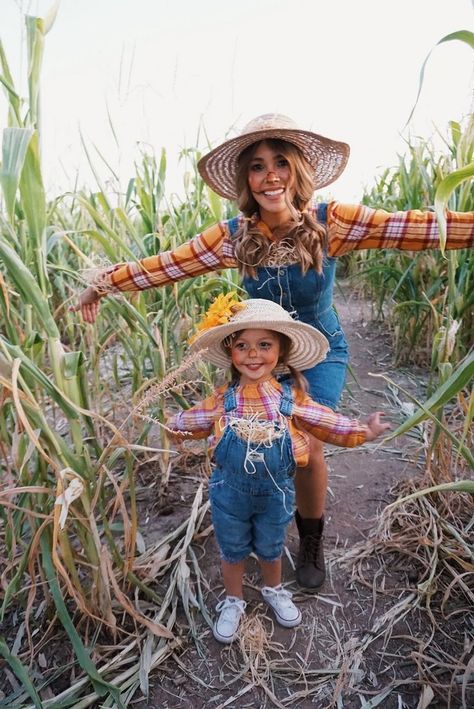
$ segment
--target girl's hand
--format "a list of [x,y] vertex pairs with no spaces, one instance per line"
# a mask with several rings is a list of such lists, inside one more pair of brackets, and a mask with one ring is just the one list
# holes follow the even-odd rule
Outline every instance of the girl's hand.
[[381,417],[384,416],[383,412],[376,412],[368,418],[366,425],[367,426],[366,441],[370,441],[374,440],[382,434],[387,430],[391,428],[390,424],[381,422]]
[[88,286],[79,296],[79,301],[77,305],[70,308],[70,310],[74,312],[81,311],[84,321],[90,323],[94,323],[97,317],[100,305],[100,301],[103,295],[97,292],[92,286]]

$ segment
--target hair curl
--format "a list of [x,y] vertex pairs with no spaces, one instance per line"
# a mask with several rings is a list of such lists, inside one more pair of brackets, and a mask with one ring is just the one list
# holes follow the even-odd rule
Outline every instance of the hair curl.
[[[289,221],[274,232],[277,239],[285,239],[286,243],[294,245],[304,275],[311,267],[321,274],[327,242],[327,230],[325,226],[317,222],[308,210],[314,190],[313,183],[313,170],[299,149],[291,143],[278,139],[269,139],[249,146],[240,154],[235,182],[238,196],[237,202],[240,210],[246,218],[236,232],[234,239],[234,248],[240,275],[256,278],[256,268],[265,263],[272,245],[268,238],[259,231],[255,222],[252,218],[259,211],[259,207],[250,190],[248,182],[249,165],[258,147],[264,143],[287,159],[289,164],[291,179],[286,191],[285,196],[291,216]],[[293,200],[289,198],[288,187],[294,192]]]

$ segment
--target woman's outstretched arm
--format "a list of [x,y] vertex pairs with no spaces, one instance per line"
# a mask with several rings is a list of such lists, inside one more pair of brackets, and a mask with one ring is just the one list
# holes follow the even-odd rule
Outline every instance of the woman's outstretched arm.
[[[412,251],[439,248],[439,231],[435,213],[431,211],[413,210],[390,212],[380,209],[373,209],[364,205],[354,205],[332,202],[328,204],[327,216],[330,256],[340,256],[354,250],[390,248]],[[447,211],[447,237],[446,250],[474,247],[474,212],[459,212]]]
[[207,229],[190,240],[174,249],[133,262],[118,264],[94,273],[89,286],[80,294],[77,305],[73,306],[72,310],[81,311],[85,321],[92,323],[97,317],[101,298],[108,294],[126,291],[139,291],[154,287],[158,287],[213,271],[236,266],[232,242],[226,222],[221,222]]

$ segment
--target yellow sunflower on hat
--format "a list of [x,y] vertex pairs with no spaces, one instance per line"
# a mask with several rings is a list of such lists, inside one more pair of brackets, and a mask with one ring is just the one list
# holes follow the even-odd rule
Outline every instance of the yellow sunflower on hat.
[[232,291],[227,294],[222,294],[216,297],[199,323],[197,324],[196,331],[189,340],[190,345],[202,332],[209,330],[214,327],[228,323],[232,316],[237,312],[245,307],[245,302],[239,301],[236,291]]

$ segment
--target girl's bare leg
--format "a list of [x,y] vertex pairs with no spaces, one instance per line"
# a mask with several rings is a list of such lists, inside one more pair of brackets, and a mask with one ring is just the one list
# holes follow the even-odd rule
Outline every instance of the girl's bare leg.
[[281,559],[271,562],[260,560],[259,561],[262,572],[263,577],[265,586],[269,586],[273,588],[280,585],[281,581]]
[[295,517],[300,538],[300,546],[296,566],[296,577],[299,584],[307,589],[316,590],[322,586],[325,578],[325,568],[323,544],[324,512],[327,492],[328,478],[327,466],[324,458],[323,443],[310,436],[310,454],[308,466],[297,469],[295,480],[296,501],[297,511]]
[[243,600],[243,577],[245,566],[245,560],[237,563],[231,563],[221,560],[221,566],[225,590],[227,595],[237,597]]

